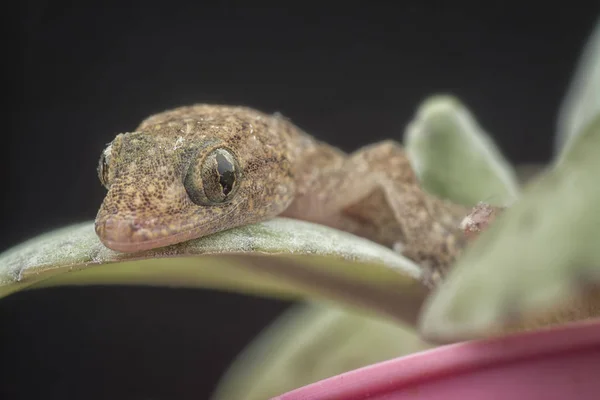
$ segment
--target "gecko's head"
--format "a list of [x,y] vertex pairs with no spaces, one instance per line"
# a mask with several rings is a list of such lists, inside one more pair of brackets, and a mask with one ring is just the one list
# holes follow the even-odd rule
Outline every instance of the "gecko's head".
[[184,134],[175,127],[172,132],[161,130],[161,135],[143,131],[118,135],[102,153],[98,168],[99,179],[108,191],[96,217],[95,230],[100,239],[108,248],[123,252],[132,252],[170,245],[238,226],[261,221],[281,213],[290,203],[293,197],[294,186],[288,161],[284,154],[262,138],[245,134],[238,129],[235,136],[219,135],[209,131],[219,128],[212,125],[206,135],[193,130],[203,128],[199,126]]

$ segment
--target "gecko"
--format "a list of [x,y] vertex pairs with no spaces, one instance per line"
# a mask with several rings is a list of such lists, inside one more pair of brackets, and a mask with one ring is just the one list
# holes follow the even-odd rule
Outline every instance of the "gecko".
[[104,246],[119,252],[136,252],[171,245],[240,226],[264,221],[279,216],[309,221],[349,232],[394,249],[423,267],[443,275],[466,244],[460,224],[470,209],[436,197],[423,191],[406,152],[399,142],[386,140],[367,145],[349,154],[315,138],[279,114],[269,114],[244,106],[197,104],[171,109],[146,118],[134,131],[119,134],[102,150],[97,174],[107,192],[95,220],[95,232]]

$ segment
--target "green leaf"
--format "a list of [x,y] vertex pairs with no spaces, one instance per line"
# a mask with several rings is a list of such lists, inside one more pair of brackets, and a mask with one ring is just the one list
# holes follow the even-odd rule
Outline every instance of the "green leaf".
[[558,127],[555,146],[558,153],[564,146],[568,146],[571,140],[578,134],[582,132],[584,127],[592,121],[596,115],[600,114],[600,20],[598,20],[595,27],[586,44],[580,57],[576,71],[570,85],[566,96],[561,106],[558,119]]
[[319,380],[371,364],[432,347],[421,340],[414,331],[387,321],[317,305],[301,305],[293,308],[279,318],[259,335],[238,357],[220,381],[212,400],[244,399],[249,400],[263,400]]
[[600,114],[585,131],[576,138],[556,165],[536,179],[524,189],[522,196],[514,205],[496,219],[495,223],[476,240],[454,267],[447,280],[426,302],[420,328],[426,338],[443,342],[479,338],[522,329],[530,329],[600,316]]
[[421,271],[415,264],[391,250],[362,238],[323,226],[297,220],[279,218],[267,222],[233,229],[195,240],[156,250],[131,254],[118,253],[104,247],[95,235],[92,223],[73,225],[30,240],[0,255],[0,298],[20,289],[59,285],[96,284],[130,284],[212,288],[287,298],[313,298],[334,301],[347,306],[380,313],[392,318],[414,324],[418,310],[428,292],[419,282]]
[[451,96],[438,95],[430,97],[419,107],[416,117],[407,127],[404,138],[404,143],[414,168],[423,186],[428,192],[467,206],[472,206],[481,201],[503,206],[513,202],[518,195],[519,187],[516,175],[511,166],[505,159],[490,137],[478,124],[466,107],[457,99]]

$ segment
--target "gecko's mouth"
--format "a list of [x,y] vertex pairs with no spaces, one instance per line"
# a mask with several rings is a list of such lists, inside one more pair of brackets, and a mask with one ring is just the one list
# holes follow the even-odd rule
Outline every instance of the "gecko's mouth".
[[97,220],[95,224],[95,231],[101,242],[107,247],[116,251],[129,253],[143,251],[166,246],[186,241],[193,238],[193,232],[189,231],[172,231],[166,226],[154,226],[151,228],[146,227],[145,224],[134,221],[136,220],[107,218],[103,221]]

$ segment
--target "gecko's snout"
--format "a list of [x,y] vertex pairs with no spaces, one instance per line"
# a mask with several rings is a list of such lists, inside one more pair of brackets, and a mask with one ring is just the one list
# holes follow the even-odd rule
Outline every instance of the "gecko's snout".
[[127,216],[128,217],[109,215],[111,216],[101,215],[96,219],[95,226],[95,231],[101,242],[107,247],[115,251],[128,253],[142,251],[162,247],[189,240],[194,237],[192,232],[178,230],[176,225],[166,223],[164,224],[153,219],[145,220]]
[[132,233],[140,229],[140,225],[136,223],[132,220],[131,221],[123,220],[120,221],[113,218],[108,218],[100,222],[96,222],[96,232],[102,237],[109,237],[116,241],[126,240],[130,239]]
[[131,249],[139,239],[145,240],[150,239],[143,234],[136,241],[135,238],[143,226],[132,219],[118,219],[111,217],[110,217],[95,221],[95,228],[96,233],[102,242],[108,247],[114,250],[121,251],[136,251],[138,248]]
[[165,242],[164,239],[168,232],[163,232],[151,227],[147,227],[142,223],[134,219],[110,217],[97,219],[95,225],[95,231],[101,242],[107,247],[113,250],[121,252],[133,252],[145,250],[170,244]]

